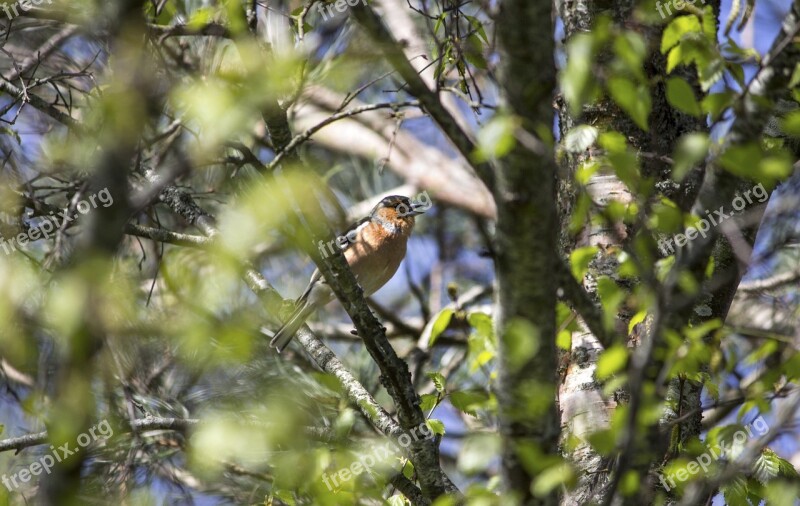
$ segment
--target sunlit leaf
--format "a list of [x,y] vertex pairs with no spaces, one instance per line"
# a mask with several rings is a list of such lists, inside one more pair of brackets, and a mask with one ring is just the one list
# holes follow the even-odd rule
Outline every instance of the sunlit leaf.
[[666,89],[666,94],[668,102],[674,107],[683,112],[698,117],[701,113],[700,107],[695,97],[694,90],[686,81],[681,78],[676,77],[672,77],[667,80]]

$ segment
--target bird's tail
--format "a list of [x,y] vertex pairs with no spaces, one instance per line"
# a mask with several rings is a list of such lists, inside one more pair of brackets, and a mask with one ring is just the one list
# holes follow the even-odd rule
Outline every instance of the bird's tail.
[[315,308],[307,298],[300,301],[297,307],[283,326],[279,328],[270,342],[270,346],[277,349],[278,352],[282,352],[291,341],[294,336]]

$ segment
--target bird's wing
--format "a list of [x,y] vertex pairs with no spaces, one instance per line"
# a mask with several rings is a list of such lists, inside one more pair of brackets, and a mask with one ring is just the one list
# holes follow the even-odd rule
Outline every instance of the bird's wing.
[[366,224],[371,220],[371,216],[367,215],[369,216],[364,217],[350,225],[345,232],[337,237],[337,239],[344,237],[347,241],[344,241],[344,247],[341,248],[343,252],[352,246],[353,242],[348,239],[348,236],[353,233]]
[[321,273],[319,269],[315,269],[314,273],[313,273],[309,283],[304,291],[301,295],[296,302],[298,304],[306,300],[314,286],[322,277]]
[[[319,281],[325,282],[319,269],[315,269],[308,285],[296,302],[299,303],[306,300],[310,294],[315,284]],[[342,234],[336,237],[336,242],[338,245],[340,238],[347,238],[350,233],[369,222],[371,216],[367,216],[355,222]],[[347,239],[341,242],[345,245],[341,248],[343,252],[352,246],[352,242]]]

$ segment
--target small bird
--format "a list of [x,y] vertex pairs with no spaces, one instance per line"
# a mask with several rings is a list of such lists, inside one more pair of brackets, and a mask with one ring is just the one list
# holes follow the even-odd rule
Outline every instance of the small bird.
[[[344,256],[363,291],[365,296],[371,296],[393,277],[406,254],[407,242],[415,223],[415,216],[424,213],[421,205],[413,203],[408,197],[395,195],[384,198],[371,210],[370,214],[353,225],[346,234],[340,236],[337,241],[344,250]],[[335,295],[317,268],[313,274],[308,286],[296,302],[296,308],[284,325],[276,332],[270,344],[280,352],[286,347],[310,314],[332,301]]]

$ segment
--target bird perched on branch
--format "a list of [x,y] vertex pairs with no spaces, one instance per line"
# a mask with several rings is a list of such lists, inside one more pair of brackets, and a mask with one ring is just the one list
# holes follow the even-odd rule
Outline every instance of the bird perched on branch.
[[[407,242],[415,223],[415,216],[423,213],[427,207],[421,204],[412,202],[408,197],[395,195],[384,198],[371,210],[370,214],[353,225],[347,233],[336,239],[338,246],[344,250],[345,259],[366,296],[372,295],[392,278],[406,254]],[[334,297],[334,293],[317,268],[312,276],[309,284],[303,293],[296,301],[296,308],[284,325],[276,332],[270,344],[280,352],[285,348],[308,317],[315,311],[330,302]],[[320,251],[326,256],[325,245],[320,241]],[[326,246],[332,250],[333,241]]]

